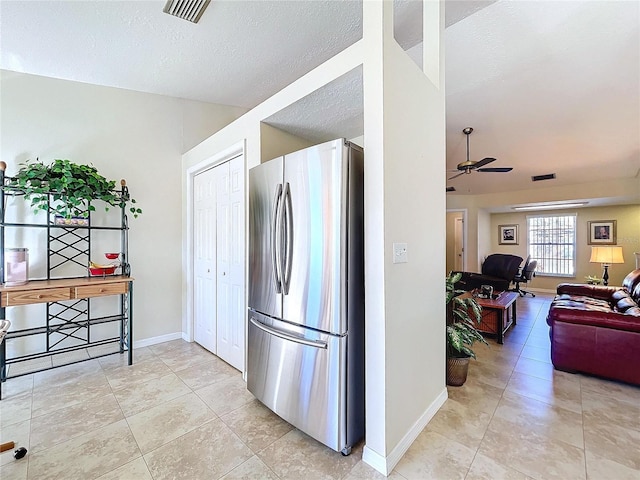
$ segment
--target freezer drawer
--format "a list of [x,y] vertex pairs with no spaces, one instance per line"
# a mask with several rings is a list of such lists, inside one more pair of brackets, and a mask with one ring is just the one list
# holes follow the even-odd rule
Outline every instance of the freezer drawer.
[[347,336],[334,336],[296,326],[264,316],[250,310],[249,317],[247,387],[252,394],[283,419],[338,452],[352,445],[347,445],[346,390],[346,352]]

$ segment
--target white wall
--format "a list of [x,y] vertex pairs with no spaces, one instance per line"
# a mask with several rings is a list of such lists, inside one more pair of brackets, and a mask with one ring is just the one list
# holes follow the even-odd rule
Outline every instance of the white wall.
[[[377,427],[374,419],[367,418],[367,452],[373,451],[387,459],[387,468],[392,467],[438,407],[437,399],[447,397],[444,385],[444,348],[445,306],[442,300],[442,276],[428,273],[444,271],[445,231],[445,160],[443,55],[436,50],[428,63],[437,62],[431,73],[436,77],[428,78],[395,41],[391,32],[393,13],[391,2],[368,4],[364,11],[376,18],[383,8],[382,123],[379,118],[380,112],[367,107],[367,102],[380,93],[367,90],[367,81],[379,82],[365,74],[365,153],[367,159],[378,143],[366,128],[381,129],[382,158],[375,157],[379,171],[365,198],[366,220],[384,224],[383,269],[384,313],[376,311],[379,302],[370,297],[370,286],[380,275],[379,246],[367,255],[367,331],[371,332],[381,321],[384,326],[384,348],[367,355],[367,361],[380,356],[385,360],[385,378],[383,384],[372,385],[373,368],[367,373],[367,393],[385,398],[384,444],[380,445],[369,432]],[[408,243],[409,263],[393,264],[393,242]],[[365,24],[365,40],[375,45],[377,41],[375,25]],[[416,208],[429,212],[425,221],[416,221]],[[377,234],[374,228],[367,228],[367,249],[370,237]],[[439,14],[437,10],[435,27],[438,38]],[[379,212],[381,191],[383,214]],[[377,347],[368,341],[368,350]],[[372,46],[367,52],[376,52]]]
[[[602,277],[603,269],[601,265],[590,263],[591,247],[588,243],[588,222],[592,221],[613,220],[617,222],[616,245],[622,246],[625,263],[609,266],[609,285],[621,285],[623,279],[631,270],[635,269],[635,257],[632,252],[640,251],[640,205],[619,205],[602,207],[589,207],[548,211],[517,212],[492,214],[490,227],[491,237],[492,253],[507,253],[521,256],[524,260],[527,256],[527,216],[532,215],[559,214],[576,214],[576,271],[574,276],[566,278],[537,275],[527,286],[531,288],[546,290],[555,292],[558,283],[566,282],[585,283],[585,276],[592,275]],[[518,245],[499,245],[498,226],[504,224],[515,224],[519,226],[519,240]]]
[[312,146],[314,142],[300,138],[289,133],[269,125],[265,123],[261,123],[260,145],[261,147],[261,158],[262,162],[271,160],[280,156]]
[[77,163],[91,163],[108,179],[126,179],[131,193],[144,213],[137,219],[130,218],[129,256],[135,283],[134,316],[134,341],[181,333],[181,216],[181,175],[180,160],[184,147],[194,145],[242,114],[243,109],[185,101],[180,99],[4,71],[0,71],[1,108],[0,113],[0,158],[8,164],[7,174],[17,171],[19,162],[38,157],[46,162],[56,158],[67,158]]

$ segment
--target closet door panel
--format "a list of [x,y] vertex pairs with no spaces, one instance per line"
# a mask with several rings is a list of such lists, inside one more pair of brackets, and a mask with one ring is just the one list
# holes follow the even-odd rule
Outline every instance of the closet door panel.
[[215,354],[217,341],[216,330],[216,224],[216,174],[215,169],[211,169],[194,176],[194,298],[194,337],[195,341]]
[[217,305],[218,327],[217,333],[218,356],[239,370],[244,371],[245,347],[245,313],[244,272],[245,268],[244,257],[245,253],[244,176],[244,156],[230,160],[227,164],[228,169],[220,174],[218,183],[219,193],[217,201],[217,242],[218,246],[217,255],[218,272],[217,277],[218,307]]

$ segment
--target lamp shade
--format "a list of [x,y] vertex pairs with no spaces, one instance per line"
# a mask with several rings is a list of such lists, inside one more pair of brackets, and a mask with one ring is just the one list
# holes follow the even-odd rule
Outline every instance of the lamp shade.
[[591,254],[590,263],[615,264],[619,264],[624,263],[623,252],[621,246],[591,246]]

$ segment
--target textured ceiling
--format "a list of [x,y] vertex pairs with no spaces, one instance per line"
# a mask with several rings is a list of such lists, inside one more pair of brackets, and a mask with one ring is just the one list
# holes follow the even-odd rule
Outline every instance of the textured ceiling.
[[363,106],[363,93],[362,84],[363,76],[362,67],[358,67],[326,85],[322,88],[266,119],[264,123],[319,143],[338,137],[353,138],[362,135],[364,129]]
[[[636,176],[640,167],[640,2],[611,1],[555,2],[512,2],[500,1],[451,26],[446,32],[447,67],[446,71],[447,139],[448,168],[452,168],[466,158],[465,125],[476,128],[471,135],[471,160],[492,157],[499,159],[490,166],[514,166],[513,173],[473,173],[448,182],[460,192],[506,191],[599,181]],[[530,176],[556,172],[558,179],[532,184]]]
[[231,1],[213,0],[197,25],[163,13],[164,1],[28,1],[0,1],[2,55],[0,65],[4,69],[203,101],[252,108],[362,37],[361,1]]
[[[636,1],[573,1],[451,0],[446,2],[447,167],[452,169],[466,158],[464,126],[475,127],[471,139],[471,160],[490,156],[499,159],[491,166],[512,166],[515,170],[507,174],[473,172],[449,182],[460,194],[518,190],[635,176],[640,168],[640,4]],[[217,103],[251,108],[362,37],[361,1],[340,0],[312,1],[233,1],[213,0],[197,25],[161,13],[165,1],[12,1],[0,1],[0,65],[3,69]],[[352,137],[362,134],[362,71],[358,68],[268,119],[270,124],[318,142],[339,136]],[[420,39],[420,1],[396,0],[396,40],[413,54]],[[530,176],[555,172],[558,179],[533,185]]]

